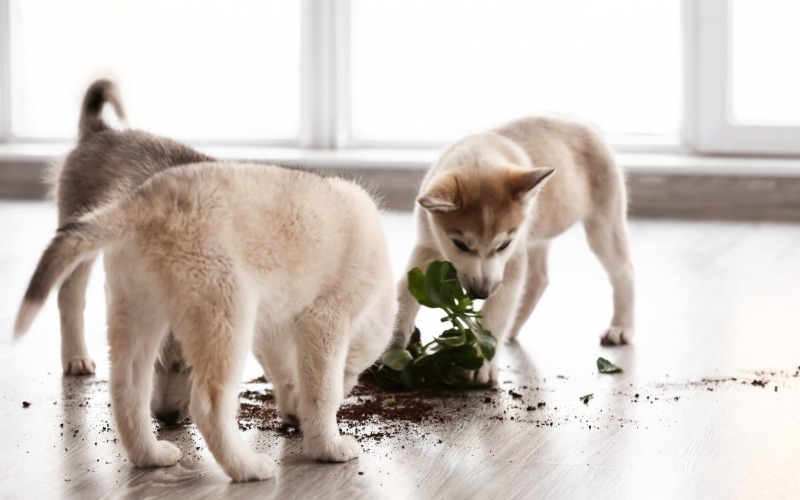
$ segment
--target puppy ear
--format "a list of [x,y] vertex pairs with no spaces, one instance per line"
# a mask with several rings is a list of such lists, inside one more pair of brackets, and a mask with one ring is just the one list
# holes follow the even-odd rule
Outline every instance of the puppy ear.
[[544,185],[544,181],[556,171],[552,168],[537,168],[529,169],[515,168],[509,172],[507,182],[513,197],[517,201],[530,199],[538,192],[539,188]]
[[427,210],[433,212],[452,212],[461,208],[461,206],[458,189],[458,183],[456,177],[452,175],[441,175],[432,180],[427,190],[418,197],[417,202],[421,206]]

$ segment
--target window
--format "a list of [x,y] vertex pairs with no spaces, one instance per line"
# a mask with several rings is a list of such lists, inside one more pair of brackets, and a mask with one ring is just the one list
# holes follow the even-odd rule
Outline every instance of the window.
[[224,2],[203,0],[160,1],[156,0],[119,1],[85,0],[64,2],[56,0],[11,0],[10,5],[10,55],[11,135],[21,139],[57,139],[74,137],[77,127],[78,105],[89,83],[97,77],[110,76],[120,84],[131,124],[153,132],[198,141],[249,141],[294,140],[298,133],[300,108],[299,33],[300,9],[296,1],[270,0],[229,0]]
[[695,21],[690,27],[696,40],[695,87],[697,98],[693,104],[697,127],[687,135],[698,150],[710,152],[758,154],[800,154],[800,99],[796,96],[800,84],[800,68],[794,63],[796,50],[800,45],[800,34],[795,27],[800,15],[800,4],[793,0],[707,0],[686,5]]
[[655,135],[679,135],[681,116],[681,76],[680,3],[674,0],[447,0],[354,0],[352,31],[352,133],[355,140],[392,141],[449,141],[517,117],[540,112],[560,112],[588,118],[610,134]]
[[132,125],[195,143],[307,147],[323,149],[439,148],[458,137],[531,113],[561,113],[585,118],[601,127],[619,149],[688,151],[706,153],[800,154],[800,70],[794,62],[794,48],[800,46],[800,35],[793,25],[800,13],[796,0],[307,0],[73,0],[0,0],[0,141],[25,143],[64,141],[75,138],[78,102],[91,79],[106,75],[119,81]]

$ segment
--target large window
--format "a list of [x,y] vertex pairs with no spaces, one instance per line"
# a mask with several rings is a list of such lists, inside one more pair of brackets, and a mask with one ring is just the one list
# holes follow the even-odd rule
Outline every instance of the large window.
[[0,142],[54,142],[74,139],[79,101],[87,85],[96,77],[107,76],[120,82],[132,125],[196,143],[274,145],[323,148],[436,148],[461,136],[531,113],[560,113],[585,118],[602,128],[619,149],[768,154],[800,154],[800,127],[800,71],[794,61],[800,37],[794,26],[800,14],[797,0],[136,0],[0,0]]
[[679,135],[681,116],[681,76],[680,3],[672,0],[354,0],[352,32],[352,131],[354,139],[386,141],[446,141],[512,118],[534,113],[561,112],[590,119],[610,134]]
[[198,141],[255,141],[290,139],[297,137],[300,111],[299,32],[300,9],[295,1],[273,0],[166,0],[109,1],[105,0],[11,0],[10,5],[10,58],[11,135],[19,139],[55,139],[75,136],[79,101],[89,82],[103,75],[119,81],[131,123],[155,132]]
[[800,154],[800,101],[797,91],[800,86],[800,69],[795,62],[797,49],[800,45],[800,34],[796,27],[800,14],[800,4],[794,0],[705,0],[701,2],[687,2],[686,6],[691,22],[688,26],[691,44],[689,54],[694,56],[691,87],[695,98],[691,104],[687,137],[697,150],[708,152],[758,154]]

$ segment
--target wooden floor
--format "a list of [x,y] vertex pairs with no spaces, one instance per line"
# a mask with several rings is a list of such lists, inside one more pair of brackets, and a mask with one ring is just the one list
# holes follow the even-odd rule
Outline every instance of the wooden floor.
[[[116,440],[108,404],[102,273],[97,265],[91,284],[86,319],[90,349],[99,367],[96,377],[78,379],[61,376],[57,309],[52,299],[26,338],[13,345],[10,340],[13,317],[30,274],[55,225],[55,209],[50,203],[0,203],[0,332],[0,497],[5,498],[303,498],[754,498],[800,498],[800,225],[632,221],[630,227],[638,289],[638,333],[633,344],[622,348],[600,347],[597,337],[611,316],[610,291],[602,270],[588,250],[581,229],[573,229],[556,242],[551,253],[551,284],[518,342],[503,352],[500,389],[442,401],[440,411],[447,413],[449,405],[468,405],[448,421],[415,423],[380,440],[364,440],[361,458],[345,464],[317,464],[302,456],[300,438],[252,429],[243,433],[253,449],[271,454],[280,464],[277,478],[262,483],[232,484],[220,470],[192,425],[159,432],[185,452],[179,466],[155,470],[133,469]],[[383,218],[392,249],[395,274],[399,274],[414,241],[411,215],[391,213]],[[596,374],[595,360],[601,355],[625,368],[621,375]],[[438,327],[436,315],[426,314],[418,324],[425,333]],[[259,376],[257,365],[250,363],[244,380]],[[578,397],[590,393],[594,396],[584,405]]]

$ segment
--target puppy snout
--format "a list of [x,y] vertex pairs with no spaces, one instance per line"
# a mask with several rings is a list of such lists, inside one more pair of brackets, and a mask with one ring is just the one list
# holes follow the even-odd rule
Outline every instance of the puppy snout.
[[469,290],[470,294],[474,297],[481,300],[486,299],[490,295],[490,291],[488,287],[484,286],[471,286]]
[[168,426],[174,425],[178,423],[179,411],[160,411],[155,414],[155,417],[162,423]]

